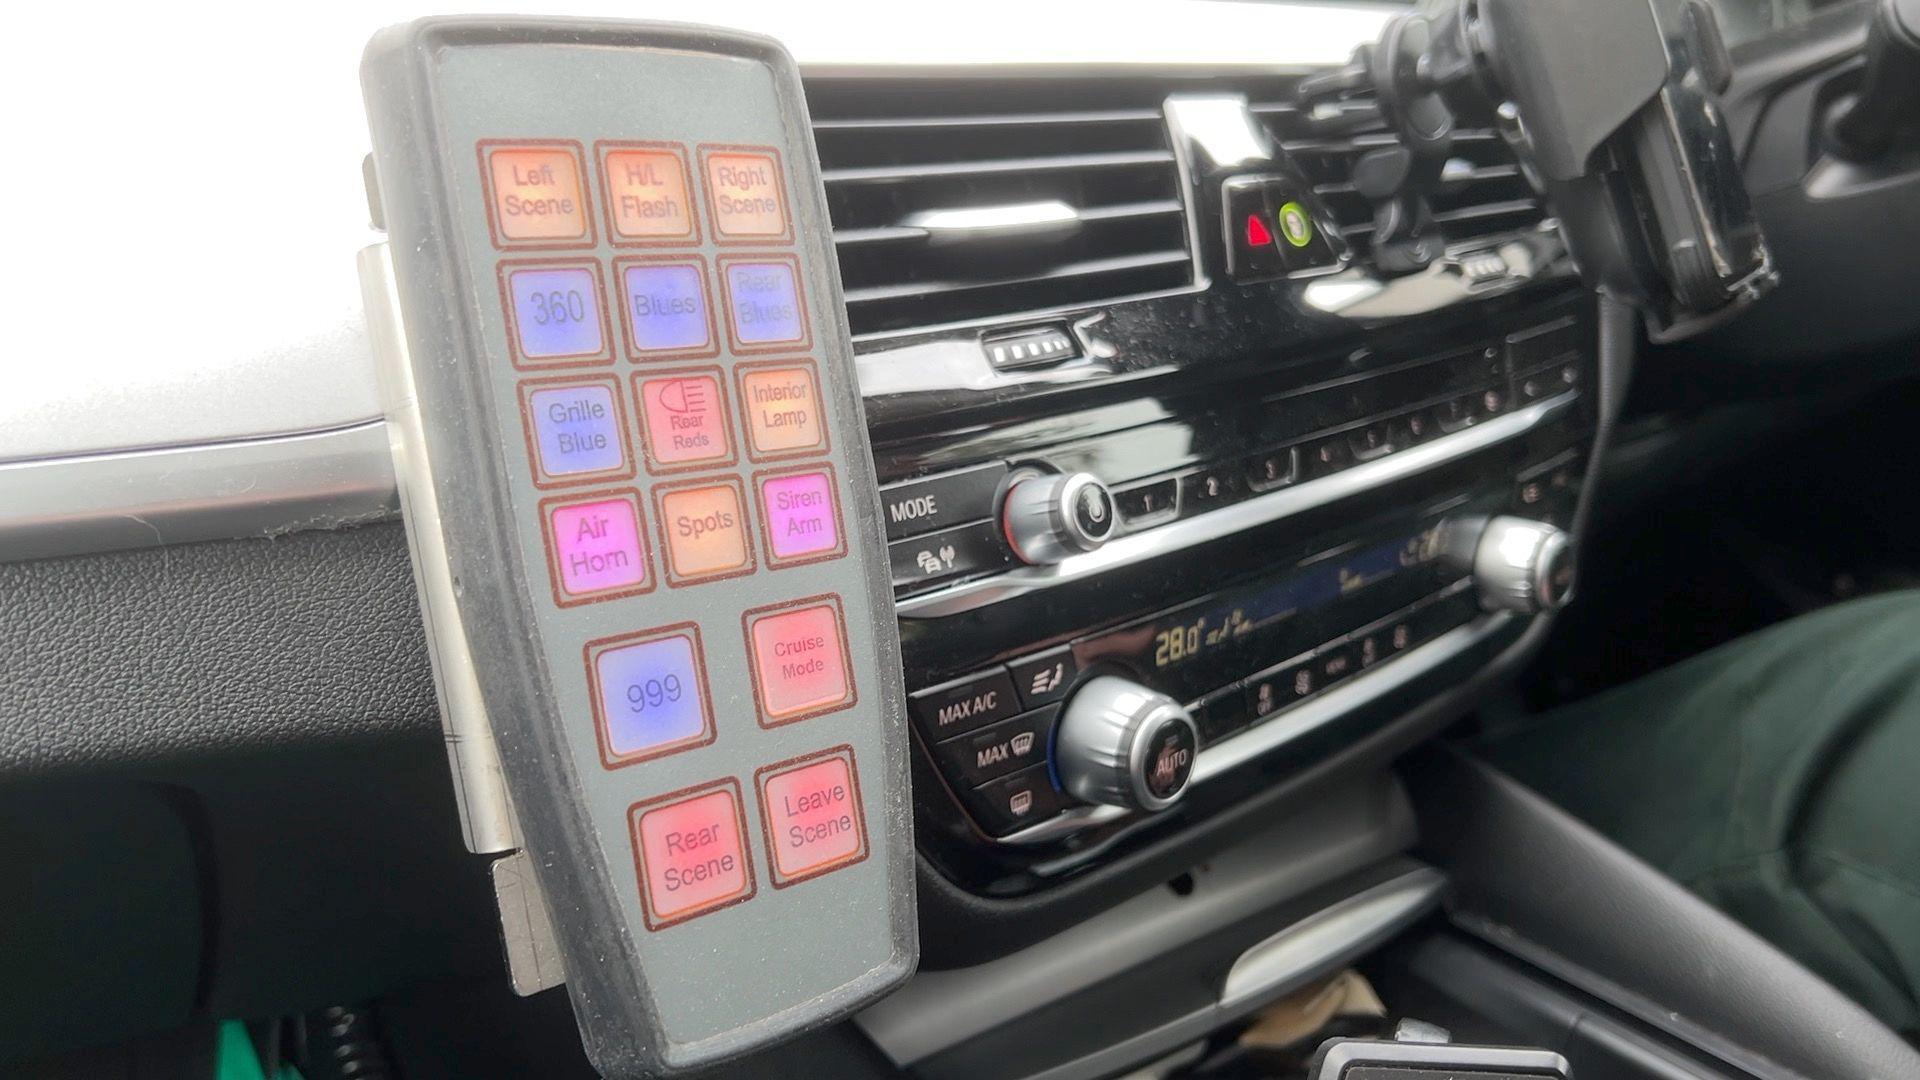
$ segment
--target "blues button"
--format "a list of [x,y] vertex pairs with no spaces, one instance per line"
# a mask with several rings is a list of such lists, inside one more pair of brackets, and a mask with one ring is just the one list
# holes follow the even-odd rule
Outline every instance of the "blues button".
[[712,328],[701,266],[689,263],[644,263],[624,266],[620,272],[624,310],[633,351],[644,354],[712,352]]
[[606,474],[627,469],[627,459],[620,411],[613,384],[593,382],[532,390],[526,400],[540,472],[550,478]]
[[611,767],[711,741],[713,733],[700,666],[697,632],[690,627],[628,636],[594,643],[588,650],[595,714],[604,763]]

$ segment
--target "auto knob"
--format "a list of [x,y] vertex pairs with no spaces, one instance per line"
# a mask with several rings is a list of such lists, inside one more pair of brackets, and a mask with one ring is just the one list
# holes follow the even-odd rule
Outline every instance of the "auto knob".
[[1016,555],[1029,564],[1054,564],[1072,555],[1095,551],[1114,534],[1117,516],[1112,495],[1098,478],[1082,472],[1067,474],[1036,474],[1018,480],[1008,491],[1002,513],[1003,530]]
[[1575,581],[1575,549],[1571,536],[1552,525],[1513,516],[1499,516],[1488,519],[1472,551],[1471,568],[1482,604],[1487,608],[1529,614],[1560,609],[1571,599]]
[[1053,763],[1063,789],[1077,798],[1092,803],[1153,811],[1164,810],[1178,800],[1190,782],[1198,748],[1198,732],[1188,711],[1174,699],[1118,676],[1099,676],[1086,683],[1067,701],[1054,736]]

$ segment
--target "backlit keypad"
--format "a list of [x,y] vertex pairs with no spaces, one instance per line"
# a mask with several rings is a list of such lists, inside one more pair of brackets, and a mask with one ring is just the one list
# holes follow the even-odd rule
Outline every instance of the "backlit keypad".
[[[579,668],[554,677],[583,679],[591,711],[570,721],[590,727],[607,780],[632,793],[627,823],[646,928],[655,932],[751,899],[761,879],[780,890],[863,862],[870,840],[853,752],[827,718],[859,701],[841,598],[810,583],[806,566],[846,556],[849,543],[839,476],[829,461],[828,398],[811,351],[811,324],[783,158],[774,148],[635,140],[558,140],[486,141],[479,145],[480,178],[494,244],[507,355],[493,360],[514,369],[539,522],[540,547],[555,608],[580,608],[613,634],[582,633]],[[785,725],[820,733],[810,753],[741,767],[740,748]],[[746,611],[715,583],[764,573],[792,600],[768,604],[764,588]],[[705,590],[694,621],[670,622],[648,612],[678,590]],[[712,683],[708,648],[724,635],[726,663],[749,669],[729,686]],[[701,782],[664,792],[666,775]]]

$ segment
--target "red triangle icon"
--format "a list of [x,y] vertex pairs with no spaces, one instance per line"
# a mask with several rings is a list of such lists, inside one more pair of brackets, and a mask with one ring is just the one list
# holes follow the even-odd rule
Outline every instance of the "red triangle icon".
[[1246,219],[1246,240],[1248,245],[1254,247],[1268,246],[1274,244],[1274,237],[1271,231],[1266,225],[1258,213],[1249,213]]

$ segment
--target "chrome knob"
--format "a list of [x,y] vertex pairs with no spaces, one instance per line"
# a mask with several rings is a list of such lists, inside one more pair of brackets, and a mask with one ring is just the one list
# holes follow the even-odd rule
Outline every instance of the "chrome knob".
[[1188,711],[1173,699],[1123,678],[1102,675],[1086,683],[1068,700],[1055,733],[1053,749],[1055,770],[1065,791],[1086,802],[1152,811],[1163,810],[1178,800],[1190,782],[1198,748],[1198,732]]
[[1473,549],[1471,568],[1483,607],[1529,614],[1560,609],[1571,599],[1575,582],[1575,549],[1571,536],[1552,525],[1510,516],[1498,516],[1487,521]]
[[1029,564],[1056,563],[1072,555],[1093,551],[1105,543],[1115,532],[1117,514],[1112,496],[1101,480],[1087,473],[1034,475],[1017,481],[1007,493],[1003,511],[1003,530],[1016,555]]

